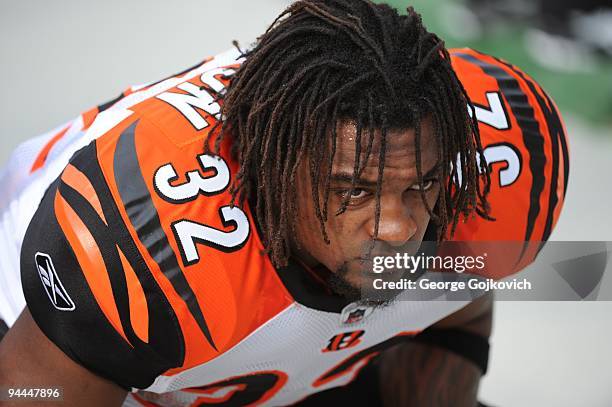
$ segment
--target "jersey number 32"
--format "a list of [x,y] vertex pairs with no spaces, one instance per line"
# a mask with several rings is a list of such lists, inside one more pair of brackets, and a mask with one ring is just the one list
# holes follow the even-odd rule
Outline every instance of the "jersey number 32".
[[[185,265],[192,265],[199,262],[200,258],[197,243],[212,247],[225,252],[230,252],[240,249],[249,237],[250,228],[248,219],[243,210],[236,206],[227,205],[219,207],[219,215],[224,228],[233,228],[230,232],[189,220],[183,219],[173,222],[172,227]],[[172,164],[168,163],[157,169],[154,176],[154,185],[159,196],[166,201],[175,204],[183,204],[198,199],[202,194],[204,198],[222,193],[230,185],[230,172],[226,163],[221,157],[207,154],[202,154],[197,157],[201,170],[194,170],[186,173],[186,181],[179,184],[174,183],[179,177]],[[206,176],[202,174],[212,173],[212,175]]]

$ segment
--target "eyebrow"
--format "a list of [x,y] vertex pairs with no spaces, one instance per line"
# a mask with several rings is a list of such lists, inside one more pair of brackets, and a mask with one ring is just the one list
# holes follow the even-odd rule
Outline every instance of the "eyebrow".
[[[350,184],[353,179],[353,174],[346,172],[339,172],[331,175],[330,180],[331,183],[336,182],[340,183],[344,182]],[[361,178],[356,178],[355,185],[372,187],[377,185],[377,180],[372,180]],[[439,170],[440,166],[439,164],[435,164],[427,173],[423,174],[423,179],[430,178]]]

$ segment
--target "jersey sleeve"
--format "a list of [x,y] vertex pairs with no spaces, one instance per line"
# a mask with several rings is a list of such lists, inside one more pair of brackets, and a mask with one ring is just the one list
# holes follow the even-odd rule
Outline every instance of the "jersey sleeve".
[[97,143],[93,142],[76,153],[57,180],[48,188],[27,230],[21,253],[21,271],[23,288],[28,308],[37,324],[47,337],[73,360],[95,373],[127,389],[148,387],[156,377],[171,368],[182,365],[183,343],[176,316],[138,250],[120,215],[101,170],[97,155]]
[[127,388],[149,388],[153,383],[160,392],[166,390],[166,378],[211,361],[230,349],[291,304],[293,300],[280,280],[257,235],[248,202],[238,205],[232,202],[231,185],[239,166],[231,154],[231,137],[222,138],[219,151],[213,151],[218,131],[209,140],[208,133],[217,128],[219,107],[209,89],[221,91],[229,81],[228,75],[237,66],[230,54],[220,60],[231,60],[232,65],[220,66],[217,62],[177,81],[176,87],[170,86],[137,101],[127,109],[118,102],[105,115],[99,115],[87,136],[99,135],[93,142],[77,152],[58,178],[47,191],[30,225],[22,248],[21,269],[26,301],[35,320],[47,336],[69,356],[85,367]]
[[[224,138],[218,153],[204,147],[208,132],[216,128],[219,106],[209,90],[221,91],[229,81],[228,75],[236,66],[233,52],[157,89],[154,84],[146,95],[135,95],[116,103],[104,114],[98,115],[85,137],[96,139],[74,155],[57,180],[49,187],[29,227],[21,252],[21,271],[26,301],[35,320],[45,334],[70,357],[90,370],[127,388],[147,388],[154,383],[162,392],[168,382],[164,378],[208,362],[230,349],[293,302],[278,277],[257,236],[248,204],[233,205],[230,186],[238,165],[231,155],[231,137]],[[225,60],[232,65],[220,66]]]
[[567,136],[560,114],[554,102],[535,80],[515,66],[504,61],[470,49],[456,49],[451,51],[453,66],[475,108],[475,114],[478,121],[484,154],[491,176],[491,189],[488,196],[493,222],[478,217],[466,219],[459,224],[453,239],[461,241],[472,241],[507,242],[497,246],[504,246],[504,260],[507,266],[494,275],[500,277],[519,271],[533,261],[542,246],[549,238],[560,215],[568,185],[569,159]]

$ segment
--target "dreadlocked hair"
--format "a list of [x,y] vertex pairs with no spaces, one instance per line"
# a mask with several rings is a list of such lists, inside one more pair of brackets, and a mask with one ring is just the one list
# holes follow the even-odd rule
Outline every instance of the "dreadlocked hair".
[[[232,189],[233,203],[252,199],[266,251],[276,266],[286,266],[290,252],[291,236],[295,235],[296,191],[296,173],[301,164],[308,165],[312,188],[311,194],[323,239],[329,244],[326,227],[331,169],[336,150],[337,126],[341,120],[350,120],[356,124],[356,150],[351,189],[336,216],[344,211],[358,179],[370,157],[376,128],[380,137],[374,235],[378,235],[380,215],[380,196],[385,164],[385,146],[390,129],[415,129],[416,167],[423,202],[436,225],[438,241],[444,239],[450,226],[451,237],[461,215],[468,216],[475,212],[487,218],[488,206],[486,198],[491,180],[483,155],[474,108],[451,66],[450,57],[441,39],[426,30],[419,14],[409,7],[406,15],[399,15],[394,8],[364,0],[300,0],[288,7],[258,40],[254,47],[242,53],[246,60],[231,78],[227,91],[223,96],[221,133],[214,143],[217,151],[225,134],[232,136],[232,152],[241,164]],[[439,202],[431,208],[425,199],[421,152],[421,123],[427,115],[432,117],[437,141],[438,175],[440,190]]]

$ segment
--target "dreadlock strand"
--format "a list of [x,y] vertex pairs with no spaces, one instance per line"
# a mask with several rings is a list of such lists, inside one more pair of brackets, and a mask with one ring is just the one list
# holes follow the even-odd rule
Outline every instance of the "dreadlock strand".
[[382,120],[381,135],[379,157],[378,168],[378,172],[375,197],[376,201],[375,210],[375,221],[373,235],[373,239],[376,240],[377,239],[379,230],[381,213],[381,204],[380,199],[382,187],[386,154],[386,146],[387,128],[386,117],[383,116]]
[[[365,105],[365,100],[361,99],[358,116],[359,119],[356,123],[354,163],[350,187],[348,190],[346,195],[342,201],[340,209],[336,212],[336,216],[345,212],[352,194],[354,192],[357,180],[359,177],[360,164],[362,147],[361,138],[364,126],[363,114],[366,109]],[[364,167],[366,164],[364,161]]]
[[331,178],[333,166],[331,163],[333,163],[335,157],[337,145],[337,125],[335,125],[338,121],[338,113],[340,104],[340,100],[336,100],[331,118],[331,131],[330,156],[328,160],[327,170],[325,179],[323,207],[323,220],[327,222],[328,216],[328,210],[330,187]]

